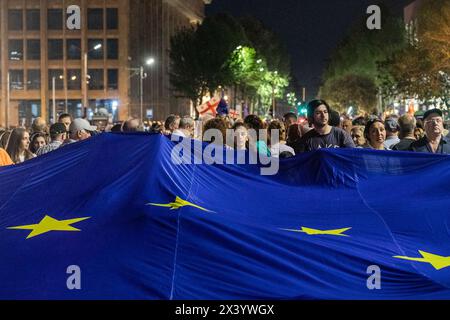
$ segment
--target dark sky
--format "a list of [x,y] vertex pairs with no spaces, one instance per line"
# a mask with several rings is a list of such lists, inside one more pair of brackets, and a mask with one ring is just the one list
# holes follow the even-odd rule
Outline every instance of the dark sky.
[[[368,17],[366,10],[369,5],[377,2],[373,0],[213,0],[212,4],[208,5],[206,9],[207,15],[222,12],[226,12],[236,17],[250,15],[259,19],[270,29],[278,35],[288,49],[291,56],[291,63],[293,72],[301,84],[306,86],[308,99],[313,98],[317,93],[322,73],[327,59],[332,51],[343,38],[351,25],[363,17]],[[396,15],[401,17],[403,13],[403,7],[414,0],[387,0],[386,2]]]

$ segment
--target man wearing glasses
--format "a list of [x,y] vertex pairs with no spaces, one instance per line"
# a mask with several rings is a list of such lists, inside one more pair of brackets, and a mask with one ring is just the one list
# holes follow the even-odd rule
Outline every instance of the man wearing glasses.
[[432,109],[425,112],[424,117],[424,124],[426,136],[419,140],[412,143],[409,150],[416,152],[422,152],[440,154],[450,154],[450,139],[443,136],[444,130],[443,124],[442,111],[438,109]]

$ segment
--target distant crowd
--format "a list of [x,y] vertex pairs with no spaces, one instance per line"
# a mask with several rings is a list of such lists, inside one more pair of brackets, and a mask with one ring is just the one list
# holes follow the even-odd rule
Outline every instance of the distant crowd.
[[[313,151],[322,148],[364,148],[376,150],[386,150],[450,154],[450,139],[448,130],[444,126],[443,112],[439,109],[427,110],[422,118],[416,119],[413,115],[407,114],[400,116],[392,115],[382,119],[376,116],[360,117],[352,120],[332,110],[325,100],[313,100],[307,105],[308,120],[302,123],[295,113],[284,114],[283,119],[263,120],[256,115],[249,115],[242,119],[232,119],[227,113],[204,117],[200,122],[189,116],[170,115],[165,121],[150,121],[143,127],[138,119],[131,119],[106,128],[106,132],[133,132],[144,131],[187,138],[199,139],[204,141],[223,144],[225,147],[237,150],[248,150],[255,147],[257,152],[271,157],[288,158],[304,152]],[[73,119],[70,114],[61,114],[57,123],[49,126],[43,118],[36,118],[29,130],[20,127],[9,130],[0,129],[0,166],[18,164],[53,151],[72,143],[87,139],[99,133],[97,127],[90,124],[88,120],[80,118]],[[223,139],[208,138],[203,134],[210,129],[218,130],[222,135]],[[271,135],[275,129],[280,139],[271,142]],[[233,133],[232,140],[226,138],[229,132]],[[249,134],[250,130],[257,132],[256,136]]]

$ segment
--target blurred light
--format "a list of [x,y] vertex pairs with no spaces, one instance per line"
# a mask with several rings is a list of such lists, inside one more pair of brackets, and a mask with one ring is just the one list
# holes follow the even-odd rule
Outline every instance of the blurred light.
[[102,44],[98,44],[94,46],[94,50],[100,50],[98,49],[102,48]]
[[348,109],[347,114],[349,115],[353,112],[353,108],[351,105]]
[[146,65],[153,65],[155,63],[155,59],[154,58],[150,58],[146,60]]
[[264,68],[260,68],[259,71],[262,72],[264,71]]
[[239,46],[235,49],[240,50],[242,49],[242,48],[241,44],[240,46]]
[[257,63],[258,64],[262,63],[262,59],[259,59],[256,61]]
[[77,79],[77,75],[76,77],[75,75],[71,77],[71,80],[74,81]]

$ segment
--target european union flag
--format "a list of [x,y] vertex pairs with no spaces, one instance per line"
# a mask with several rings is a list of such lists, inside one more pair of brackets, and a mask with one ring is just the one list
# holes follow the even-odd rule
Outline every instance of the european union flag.
[[450,156],[362,150],[322,150],[281,161],[278,175],[261,177],[258,165],[239,165],[173,164],[171,154],[174,143],[164,136],[141,134],[103,134],[18,165],[0,169],[0,299],[419,299],[450,299]]

